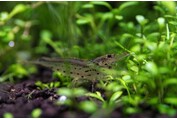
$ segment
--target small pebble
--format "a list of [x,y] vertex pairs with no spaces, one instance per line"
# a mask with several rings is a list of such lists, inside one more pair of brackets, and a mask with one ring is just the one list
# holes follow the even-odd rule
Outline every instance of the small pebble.
[[67,97],[63,95],[64,96],[60,96],[58,100],[59,102],[63,102],[66,101]]

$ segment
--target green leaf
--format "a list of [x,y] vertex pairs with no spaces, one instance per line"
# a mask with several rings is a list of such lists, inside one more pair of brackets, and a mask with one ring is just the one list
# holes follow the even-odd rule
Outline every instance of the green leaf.
[[74,88],[73,91],[72,91],[74,96],[76,97],[85,95],[86,91],[85,89],[81,88]]
[[177,14],[176,13],[176,2],[174,1],[161,1],[162,5],[165,6],[168,12],[169,13],[173,15]]
[[13,118],[13,114],[8,112],[7,112],[3,114],[3,118]]
[[118,91],[116,92],[111,96],[110,101],[110,102],[114,102],[115,101],[121,96],[123,92],[122,91]]
[[54,86],[55,88],[60,86],[60,82],[54,82]]
[[21,12],[23,12],[28,8],[27,5],[21,4],[17,4],[19,5],[16,5],[14,9],[10,12],[9,17],[10,18],[17,14]]
[[70,90],[72,89],[66,88],[60,88],[59,90],[58,88],[57,94],[66,96],[67,97],[72,97],[73,95],[72,91]]
[[6,12],[1,12],[0,15],[0,21],[4,21],[8,19],[8,15],[10,15]]
[[146,43],[145,41],[145,45],[149,50],[153,51],[157,48],[157,44],[156,43],[147,41]]
[[159,100],[158,97],[154,97],[152,98],[147,102],[151,105],[155,105],[158,104]]
[[175,21],[170,21],[169,24],[176,26],[177,26],[177,22]]
[[169,78],[171,79],[167,79],[163,81],[163,85],[166,86],[173,85],[177,85],[177,78]]
[[87,3],[89,4],[85,4],[81,7],[84,8],[93,8],[95,6],[93,4]]
[[96,94],[100,97],[102,97],[100,92],[96,91]]
[[12,32],[9,32],[7,35],[8,42],[9,41],[14,40],[15,36],[16,35]]
[[169,26],[170,25],[166,24],[166,39],[169,40],[170,38],[170,33]]
[[136,73],[138,73],[139,69],[137,66],[131,66],[130,69]]
[[165,66],[161,67],[159,67],[159,72],[162,74],[167,74],[172,71],[167,67]]
[[21,78],[24,76],[26,76],[28,73],[26,69],[20,64],[13,64],[7,69],[6,73],[9,74],[7,73],[12,73],[13,75],[13,76]]
[[168,97],[163,100],[167,103],[170,104],[171,104],[175,106],[177,106],[177,97]]
[[123,79],[119,78],[118,79],[122,84],[125,88],[126,89],[129,96],[130,97],[131,97],[130,92],[128,86],[127,86],[125,81]]
[[129,114],[133,114],[139,112],[139,109],[135,107],[129,107],[125,109],[125,112]]
[[120,90],[124,87],[122,85],[118,84],[117,80],[116,82],[110,82],[106,87],[105,86],[106,90],[115,92]]
[[136,52],[134,53],[140,52],[141,48],[140,44],[139,44],[132,46],[131,51]]
[[33,110],[31,114],[32,118],[39,118],[42,113],[42,110],[39,108],[37,108]]
[[51,42],[52,35],[51,32],[47,30],[43,30],[40,35],[42,40],[43,40],[48,43],[52,43]]
[[158,70],[157,65],[153,62],[148,62],[145,64],[145,68],[146,70],[154,75],[157,75],[158,74]]
[[165,104],[159,104],[158,107],[158,111],[159,109],[160,113],[164,114],[168,114],[170,116],[175,116],[177,111],[175,110],[177,109],[174,109],[171,107]]
[[60,95],[63,95],[69,97],[77,97],[85,95],[85,93],[87,93],[85,89],[81,88],[75,88],[71,89],[67,88],[61,88],[56,92]]
[[128,80],[131,79],[131,76],[129,75],[125,75],[121,78],[124,80]]
[[101,95],[101,93],[97,91],[96,93],[87,93],[86,96],[92,97],[97,99],[103,102],[104,102],[104,100]]
[[124,46],[119,43],[120,42],[115,41],[115,44],[124,50],[128,52],[129,52]]
[[165,9],[161,8],[163,7],[158,6],[154,6],[154,8],[155,10],[161,12],[159,13],[165,14]]
[[123,16],[117,15],[116,14],[115,19],[120,20],[124,19],[123,18]]
[[143,27],[146,23],[147,25],[148,20],[144,18],[145,17],[141,15],[137,15],[136,18],[136,19],[140,25],[141,24]]
[[90,19],[85,18],[81,18],[79,19],[75,22],[79,25],[82,25],[87,24],[91,22]]
[[137,5],[139,3],[137,2],[124,2],[124,3],[120,5],[119,9],[120,11],[131,6]]
[[137,14],[136,19],[140,24],[145,20],[144,16],[140,15],[138,15]]
[[91,3],[95,5],[101,5],[106,7],[110,9],[111,10],[112,9],[111,5],[107,2],[101,1],[92,1]]
[[159,26],[161,29],[165,26],[165,19],[162,17],[161,17],[157,19]]
[[108,12],[107,13],[103,13],[101,16],[103,20],[112,19],[113,19],[113,15],[114,16],[112,13]]
[[95,102],[91,101],[84,101],[80,103],[79,104],[79,108],[88,113],[92,113],[96,111],[97,109],[97,104],[96,106]]

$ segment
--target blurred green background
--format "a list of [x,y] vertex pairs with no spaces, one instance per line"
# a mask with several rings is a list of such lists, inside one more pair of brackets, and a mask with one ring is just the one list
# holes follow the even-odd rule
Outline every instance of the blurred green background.
[[[110,53],[118,54],[125,51],[124,49],[129,50],[137,55],[134,62],[143,67],[146,61],[147,60],[152,61],[157,67],[162,66],[166,67],[172,65],[176,62],[174,57],[176,52],[175,48],[176,44],[175,40],[176,36],[176,2],[115,2],[103,2],[99,1],[85,2],[41,2],[1,2],[0,13],[0,74],[4,75],[0,79],[1,82],[11,79],[16,76],[20,78],[36,71],[34,67],[30,68],[25,66],[22,62],[27,60],[35,60],[43,56],[52,57],[61,57],[70,58],[74,57],[86,59],[92,59],[98,56]],[[134,64],[129,64],[126,62],[130,69]],[[139,66],[135,68],[138,72],[140,68]],[[125,64],[119,66],[124,66]]]
[[[125,49],[136,54],[136,63],[143,67],[146,61],[150,61],[158,67],[161,66],[173,68],[174,69],[167,69],[171,71],[176,71],[176,67],[173,67],[176,62],[175,58],[176,50],[175,46],[176,46],[176,2],[108,2],[94,1],[90,2],[39,2],[1,2],[0,13],[0,74],[5,74],[6,77],[0,80],[2,82],[10,77],[16,76],[23,77],[23,75],[28,75],[35,70],[22,65],[22,61],[29,60],[35,60],[41,56],[54,57],[61,57],[70,58],[74,57],[86,59],[92,59],[98,56],[110,53],[120,54]],[[133,64],[129,64],[131,69]],[[136,69],[140,69],[139,65]],[[6,76],[6,74],[10,74],[10,76]],[[156,73],[156,69],[153,69]]]
[[[176,3],[170,1],[167,5],[165,2],[1,2],[0,15],[0,73],[7,69],[11,65],[17,63],[18,60],[25,60],[34,59],[42,56],[55,57],[73,57],[86,58],[88,59],[105,54],[122,52],[122,49],[115,42],[120,44],[129,50],[137,44],[137,42],[142,42],[136,40],[138,35],[143,35],[150,38],[151,41],[159,41],[160,33],[162,34],[165,29],[163,25],[159,27],[157,21],[158,18],[167,14],[174,15],[175,11]],[[143,15],[146,23],[139,23],[136,19],[136,15]]]

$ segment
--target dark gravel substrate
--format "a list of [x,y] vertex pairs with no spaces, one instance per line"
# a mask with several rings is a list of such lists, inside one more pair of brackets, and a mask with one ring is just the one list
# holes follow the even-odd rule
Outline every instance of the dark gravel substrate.
[[[39,117],[95,117],[80,110],[73,108],[72,109],[66,106],[62,106],[56,105],[56,101],[59,97],[60,96],[56,94],[56,89],[50,89],[39,90],[35,85],[35,81],[41,79],[42,82],[46,82],[57,81],[57,79],[52,79],[52,72],[50,71],[40,71],[44,73],[38,73],[42,75],[32,75],[29,77],[18,83],[14,84],[0,84],[0,117],[3,117],[4,112],[9,112],[13,114],[14,117],[31,117],[31,113],[33,109],[40,108],[42,109],[42,115]],[[107,115],[101,115],[104,113],[101,113],[95,116],[104,117],[155,117],[167,117],[169,116],[163,114],[159,114],[157,111],[152,109],[147,106],[141,106],[142,110],[142,113],[127,115],[123,114],[123,106],[118,106],[109,116]],[[84,97],[80,97],[82,98],[78,99],[79,101],[86,100],[88,99]]]

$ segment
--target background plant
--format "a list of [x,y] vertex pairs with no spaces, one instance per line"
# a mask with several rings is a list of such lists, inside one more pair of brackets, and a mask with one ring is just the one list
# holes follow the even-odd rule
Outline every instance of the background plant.
[[[118,63],[115,70],[118,74],[109,82],[101,82],[97,85],[104,89],[105,99],[97,93],[94,93],[88,96],[102,100],[101,107],[105,107],[103,105],[111,103],[116,105],[123,104],[125,105],[125,113],[134,113],[139,112],[138,106],[141,104],[146,103],[157,109],[162,113],[166,113],[173,117],[176,113],[177,99],[176,95],[177,93],[176,85],[177,87],[177,66],[177,52],[176,31],[177,25],[176,18],[176,2],[100,2],[93,1],[91,2],[11,2],[10,4],[6,2],[1,2],[0,15],[0,81],[2,82],[22,78],[36,72],[37,70],[35,66],[28,66],[21,63],[21,61],[35,59],[42,56],[55,57],[76,57],[90,59],[99,56],[103,54],[114,53],[118,54],[125,49],[135,54]],[[114,98],[110,98],[117,93],[115,92],[123,92],[119,98],[119,102]],[[41,88],[46,87],[42,84],[40,84]],[[116,108],[114,106],[109,107]]]

